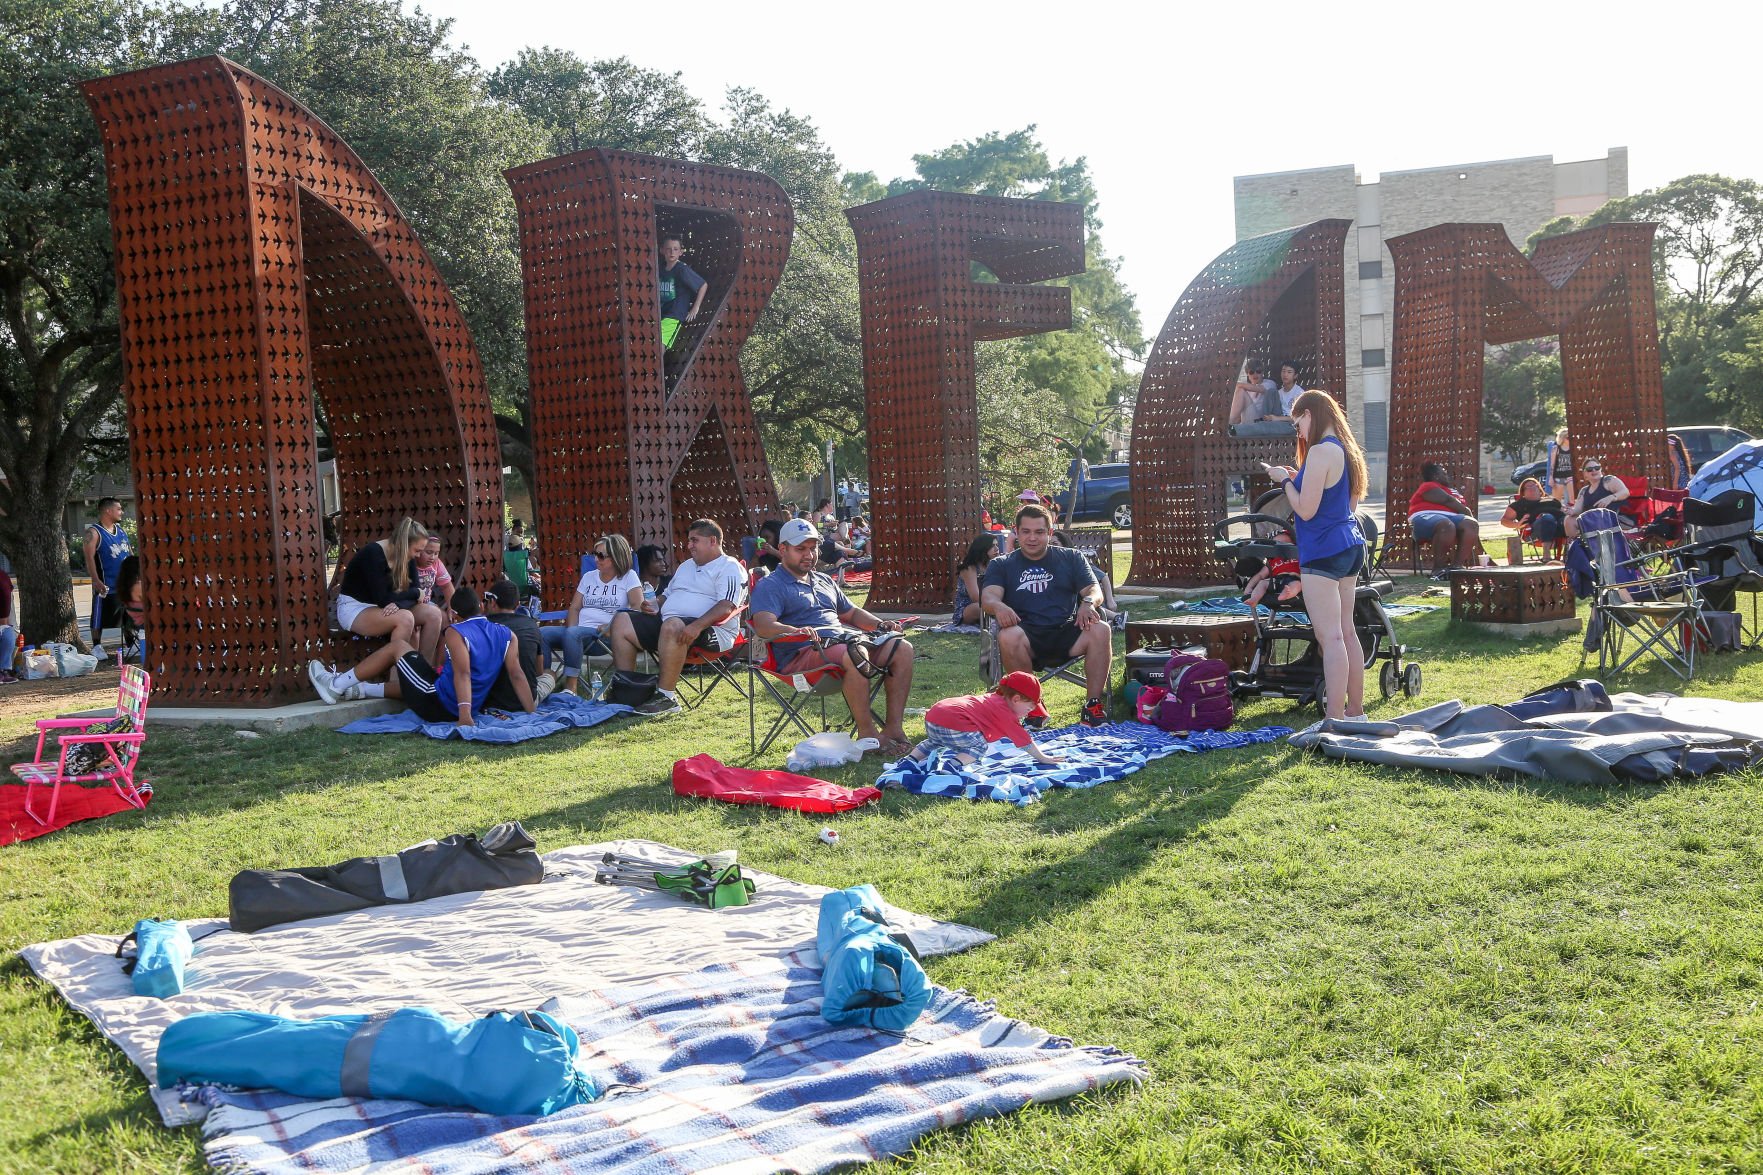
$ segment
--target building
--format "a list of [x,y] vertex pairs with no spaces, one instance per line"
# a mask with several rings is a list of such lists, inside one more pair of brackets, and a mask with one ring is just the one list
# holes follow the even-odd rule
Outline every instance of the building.
[[[1500,223],[1520,250],[1532,233],[1558,216],[1585,216],[1611,199],[1628,195],[1628,149],[1614,146],[1603,158],[1557,163],[1549,155],[1383,173],[1377,182],[1363,183],[1352,165],[1234,177],[1235,226],[1238,240],[1324,218],[1347,218],[1356,221],[1344,258],[1346,302],[1346,399],[1352,424],[1365,447],[1373,494],[1383,493],[1387,471],[1387,432],[1394,283],[1393,267],[1383,240],[1442,223]],[[1484,453],[1484,477],[1491,459]]]

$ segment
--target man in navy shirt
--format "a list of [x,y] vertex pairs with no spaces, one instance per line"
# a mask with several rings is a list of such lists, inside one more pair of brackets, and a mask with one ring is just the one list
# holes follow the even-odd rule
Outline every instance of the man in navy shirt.
[[683,245],[679,237],[669,236],[661,241],[660,249],[661,267],[659,277],[659,290],[661,321],[661,338],[664,349],[671,348],[682,323],[693,321],[701,308],[707,291],[706,280],[682,262]]
[[1016,514],[1016,551],[989,564],[982,582],[981,609],[996,619],[1003,672],[1025,671],[1064,663],[1074,657],[1083,656],[1087,699],[1080,720],[1093,727],[1108,722],[1104,701],[1111,671],[1112,629],[1099,615],[1103,594],[1086,557],[1076,550],[1052,545],[1052,518],[1044,507],[1029,503]]
[[[909,752],[914,744],[904,736],[903,717],[913,675],[913,646],[898,635],[900,624],[882,620],[855,606],[829,577],[814,570],[821,540],[817,531],[807,520],[793,519],[783,524],[777,541],[781,565],[754,588],[749,608],[753,632],[769,642],[779,672],[802,675],[831,664],[841,669],[843,693],[857,725],[858,737],[878,738],[883,753],[896,758]],[[869,707],[868,679],[854,664],[851,647],[843,641],[855,631],[882,634],[869,664],[885,671],[886,717],[879,733]],[[816,636],[826,643],[816,648]]]

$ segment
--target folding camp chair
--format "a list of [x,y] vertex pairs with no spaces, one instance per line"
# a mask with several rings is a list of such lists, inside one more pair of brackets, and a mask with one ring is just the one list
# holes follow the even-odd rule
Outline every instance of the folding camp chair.
[[[676,692],[685,708],[692,709],[707,699],[719,685],[726,683],[744,697],[750,690],[736,674],[736,669],[746,661],[750,648],[750,639],[745,625],[738,630],[735,642],[729,649],[715,652],[696,647],[688,649]],[[747,604],[737,609],[736,616],[745,612]]]
[[1638,566],[1647,559],[1628,558],[1622,531],[1613,526],[1585,534],[1595,547],[1597,584],[1587,638],[1598,637],[1600,676],[1622,672],[1644,655],[1650,655],[1686,682],[1694,675],[1696,647],[1709,638],[1697,576],[1690,570],[1647,575]]
[[[1691,498],[1683,503],[1684,544],[1665,553],[1683,566],[1697,568],[1706,578],[1702,588],[1706,607],[1719,611],[1733,611],[1739,614],[1745,646],[1753,649],[1763,642],[1763,625],[1759,621],[1758,595],[1763,592],[1763,534],[1755,530],[1755,496],[1748,490],[1729,488],[1708,501]],[[1749,613],[1738,610],[1736,596],[1740,591],[1751,595]]]
[[[844,671],[840,666],[828,664],[798,673],[785,673],[780,670],[775,659],[775,650],[768,645],[764,659],[748,662],[750,680],[748,689],[750,746],[756,755],[764,753],[780,735],[794,729],[807,739],[818,732],[810,728],[807,717],[810,707],[819,704],[819,731],[830,729],[826,704],[827,698],[842,693]],[[778,712],[762,742],[757,737],[757,711],[762,693],[778,706]],[[873,701],[885,686],[885,674],[878,673],[868,683],[868,698],[873,712]]]
[[[999,646],[997,621],[987,616],[983,626],[983,642],[981,654],[981,668],[988,686],[995,686],[1003,675],[1001,650]],[[1057,679],[1067,681],[1087,689],[1087,679],[1083,670],[1084,656],[1080,655],[1067,659],[1058,665],[1034,667],[1038,680],[1043,683]],[[1103,705],[1112,715],[1112,689],[1105,689]]]
[[[97,718],[38,719],[38,745],[32,762],[11,765],[12,773],[26,782],[25,812],[41,824],[53,823],[63,783],[109,783],[125,801],[135,808],[145,807],[145,793],[151,789],[136,783],[135,774],[140,747],[144,741],[150,682],[150,675],[139,666],[127,665],[121,671],[115,715]],[[67,759],[72,748],[82,745],[102,747],[105,756],[92,770],[69,774]],[[41,784],[51,788],[47,813],[39,813],[33,806],[34,789]],[[43,756],[48,733],[58,730],[74,732],[58,735],[59,755],[51,761]],[[98,731],[91,729],[126,718],[126,730]]]

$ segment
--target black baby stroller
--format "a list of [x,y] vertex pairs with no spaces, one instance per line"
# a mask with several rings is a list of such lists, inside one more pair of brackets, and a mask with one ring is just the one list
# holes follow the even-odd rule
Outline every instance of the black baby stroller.
[[[1290,697],[1301,706],[1320,700],[1324,684],[1322,660],[1315,634],[1304,613],[1302,594],[1283,602],[1271,588],[1260,601],[1271,613],[1256,609],[1257,643],[1249,669],[1232,674],[1234,695]],[[1401,692],[1413,699],[1422,689],[1422,668],[1414,662],[1403,663],[1408,651],[1398,640],[1382,601],[1395,587],[1388,575],[1372,576],[1380,539],[1375,521],[1363,511],[1356,516],[1367,541],[1367,552],[1356,593],[1353,622],[1361,646],[1368,676],[1376,668],[1379,691],[1386,700]],[[1272,560],[1296,560],[1297,547],[1277,537],[1290,528],[1289,506],[1282,492],[1274,491],[1257,500],[1251,513],[1227,517],[1214,525],[1216,556],[1231,566],[1240,592],[1255,574]]]

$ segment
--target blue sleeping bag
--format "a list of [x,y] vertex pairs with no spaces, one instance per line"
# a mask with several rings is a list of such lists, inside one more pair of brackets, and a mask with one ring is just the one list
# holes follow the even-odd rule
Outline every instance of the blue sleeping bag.
[[823,1018],[835,1025],[861,1025],[900,1033],[912,1025],[929,1002],[931,993],[929,980],[902,936],[891,932],[883,914],[880,896],[873,886],[866,884],[827,894],[821,902],[816,945],[823,964]]
[[183,1081],[275,1089],[307,1098],[399,1098],[442,1106],[462,1106],[497,1115],[542,1115],[596,1099],[598,1092],[590,1078],[577,1067],[579,1041],[573,1029],[542,1012],[494,1013],[463,1024],[430,1009],[417,1007],[374,1016],[350,1015],[298,1020],[252,1012],[197,1013],[175,1022],[162,1034],[157,1053],[158,1084],[165,1089]]

